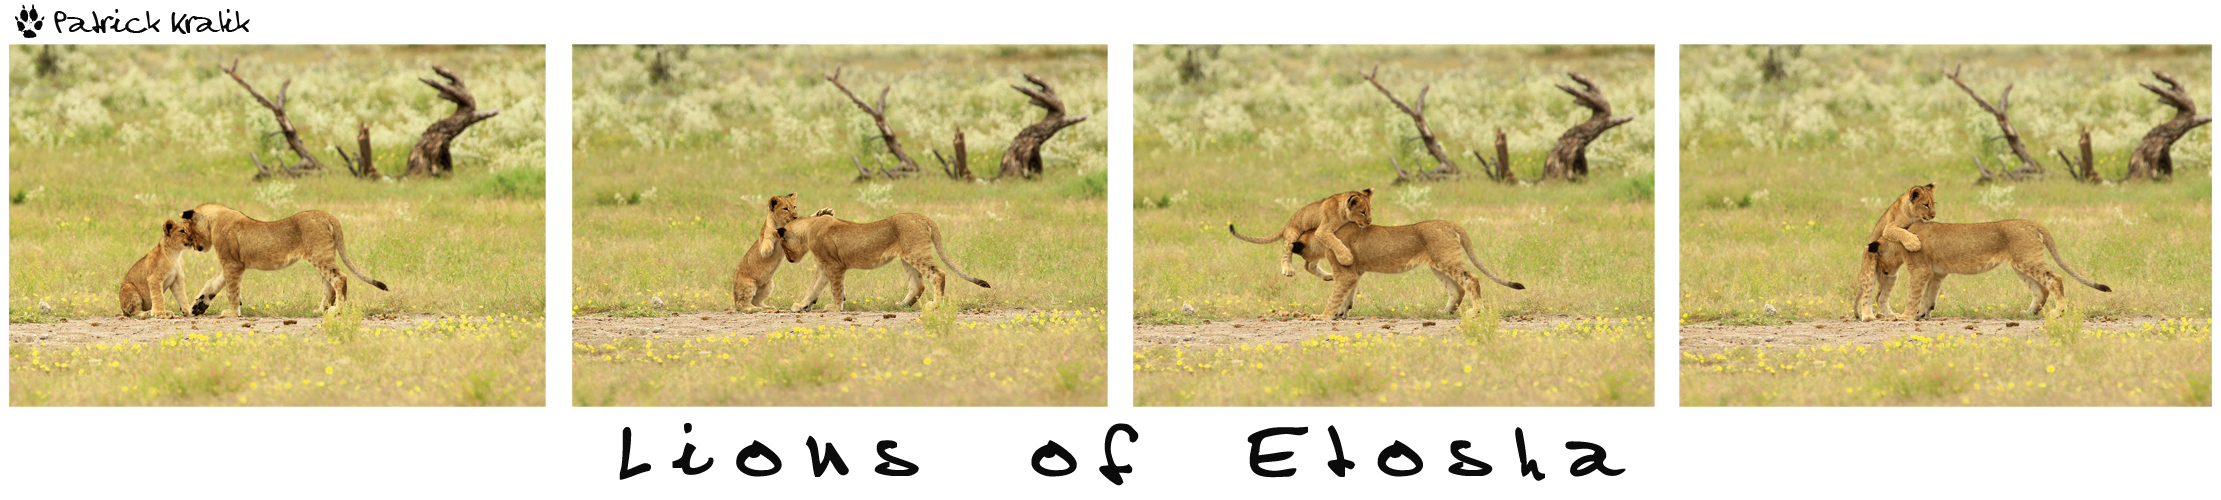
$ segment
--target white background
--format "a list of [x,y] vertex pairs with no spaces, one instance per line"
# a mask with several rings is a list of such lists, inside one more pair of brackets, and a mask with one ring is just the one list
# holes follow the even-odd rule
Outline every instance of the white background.
[[[2213,408],[1678,408],[1673,318],[1678,318],[1678,155],[1657,154],[1656,317],[1666,320],[1657,338],[1657,408],[1129,408],[1132,242],[1130,123],[1131,45],[1147,43],[1612,43],[1657,45],[1657,116],[1660,148],[1678,145],[1677,43],[2214,43],[2216,10],[2209,2],[2002,2],[1998,5],[1947,5],[1941,2],[1246,2],[703,2],[594,2],[470,5],[453,2],[72,2],[38,4],[51,21],[53,10],[201,13],[234,8],[254,20],[252,34],[41,34],[38,42],[159,44],[408,43],[549,44],[548,408],[152,408],[0,408],[0,494],[113,496],[197,492],[217,494],[387,496],[395,494],[597,496],[685,493],[726,496],[832,493],[842,496],[944,494],[1119,496],[1289,495],[1306,497],[1418,492],[1472,497],[1542,493],[1586,497],[1978,495],[2213,495],[2217,414]],[[1110,45],[1110,218],[1110,408],[570,408],[569,316],[570,304],[570,43],[1070,43]],[[1265,451],[1294,451],[1295,478],[1263,479],[1247,473],[1248,434],[1277,426],[1310,426],[1309,435],[1273,437]],[[1121,421],[1139,428],[1140,441],[1115,445],[1119,462],[1136,467],[1125,486],[1112,486],[1097,473],[1105,428]],[[1602,443],[1622,477],[1571,477],[1567,439]],[[1402,440],[1425,458],[1426,472],[1407,478],[1387,478],[1372,464],[1390,440]],[[738,449],[760,439],[783,458],[784,471],[764,479],[742,475],[729,464]],[[1081,468],[1062,478],[1037,477],[1026,464],[1034,448],[1053,439],[1072,452]],[[836,445],[852,470],[848,477],[810,478],[805,436]],[[922,467],[913,478],[877,477],[874,441],[900,441],[893,453]],[[1474,441],[1467,453],[1496,468],[1487,478],[1450,476],[1449,441]],[[709,473],[686,477],[668,467],[681,444],[691,442],[719,461]],[[1517,426],[1549,478],[1541,482],[1519,477],[1510,439]],[[617,481],[620,428],[634,429],[634,461],[656,469],[632,480]],[[1336,425],[1354,469],[1346,479],[1328,474],[1326,426]]]

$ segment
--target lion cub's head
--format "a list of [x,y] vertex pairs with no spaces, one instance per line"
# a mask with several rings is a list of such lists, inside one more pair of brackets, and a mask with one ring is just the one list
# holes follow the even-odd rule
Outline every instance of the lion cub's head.
[[1369,227],[1372,222],[1371,215],[1372,203],[1372,190],[1368,188],[1361,191],[1351,193],[1341,209],[1346,220],[1355,224],[1361,228]]
[[823,225],[835,219],[829,216],[815,216],[793,220],[775,231],[788,263],[798,263],[800,259],[809,253],[810,245],[813,238]]
[[798,203],[794,192],[783,196],[773,196],[768,201],[768,211],[773,227],[782,227],[799,217],[798,210]]
[[166,252],[181,251],[185,248],[190,247],[197,251],[206,251],[207,238],[191,224],[182,222],[172,219],[165,219],[163,230],[164,234],[161,246]]
[[1913,216],[1917,221],[1931,221],[1936,217],[1935,204],[1934,185],[1932,184],[1912,187],[1904,197],[1909,204],[1909,215]]

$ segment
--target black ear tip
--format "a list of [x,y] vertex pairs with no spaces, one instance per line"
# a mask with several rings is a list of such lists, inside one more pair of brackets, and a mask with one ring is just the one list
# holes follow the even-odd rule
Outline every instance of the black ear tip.
[[1878,241],[1874,242],[1870,242],[1867,246],[1867,253],[1878,253],[1879,243]]
[[1932,183],[1931,183],[1924,186],[1929,188],[1933,188],[1936,186]]
[[187,210],[182,213],[182,218],[189,220],[193,218],[195,211],[191,210]]
[[1372,189],[1368,188],[1367,188],[1362,191],[1362,192],[1369,195],[1372,194]]

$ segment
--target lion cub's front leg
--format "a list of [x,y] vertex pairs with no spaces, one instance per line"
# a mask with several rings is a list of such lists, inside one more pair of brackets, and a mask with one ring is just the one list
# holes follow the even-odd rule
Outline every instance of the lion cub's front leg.
[[1882,241],[1899,243],[1907,252],[1917,252],[1921,250],[1922,244],[1918,236],[1902,228],[1892,226],[1884,229],[1882,235]]

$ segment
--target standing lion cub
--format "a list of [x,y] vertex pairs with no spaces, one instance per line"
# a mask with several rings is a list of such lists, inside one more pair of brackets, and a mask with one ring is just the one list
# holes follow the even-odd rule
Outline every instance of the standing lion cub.
[[947,258],[937,225],[923,215],[903,213],[876,222],[856,223],[825,216],[795,219],[776,231],[780,239],[789,263],[796,263],[805,255],[816,255],[820,273],[806,298],[794,306],[795,311],[807,309],[818,302],[820,292],[830,285],[832,297],[828,311],[841,311],[845,303],[844,279],[846,271],[876,269],[897,258],[903,262],[910,285],[908,294],[898,305],[907,306],[915,304],[925,289],[925,282],[929,280],[935,293],[935,303],[945,298],[945,276],[934,263],[935,256],[959,277],[984,288],[991,288],[988,282],[968,276]]
[[[743,256],[733,275],[732,281],[734,306],[732,310],[738,312],[750,312],[776,309],[764,304],[772,285],[772,277],[781,263],[780,241],[776,230],[799,217],[794,193],[783,196],[775,196],[768,200],[768,213],[764,224],[760,230],[758,239]],[[825,208],[817,212],[814,216],[828,216],[833,214],[833,209]]]
[[[1314,244],[1323,247],[1330,252],[1339,266],[1354,265],[1352,253],[1335,232],[1347,223],[1363,229],[1371,224],[1371,207],[1372,191],[1369,189],[1340,193],[1302,207],[1290,218],[1281,231],[1271,238],[1259,238],[1242,235],[1229,223],[1229,232],[1239,239],[1258,244],[1282,242],[1281,274],[1293,278],[1294,272],[1290,258],[1298,252],[1297,241],[1307,233],[1316,232]],[[1327,274],[1312,273],[1332,282],[1331,265]],[[1310,266],[1306,266],[1306,270],[1315,270]]]
[[170,310],[162,301],[165,292],[183,313],[185,306],[182,293],[182,252],[188,246],[204,250],[207,243],[205,238],[190,225],[173,220],[164,220],[163,237],[159,243],[128,270],[119,292],[121,316],[131,318],[142,312],[153,311],[152,316],[158,318],[172,318]]
[[206,284],[196,300],[193,312],[197,315],[204,313],[220,291],[227,291],[231,301],[221,317],[237,317],[241,308],[240,285],[245,270],[252,269],[273,271],[283,269],[300,260],[306,260],[320,271],[326,291],[318,309],[322,311],[335,307],[347,296],[347,278],[340,272],[338,264],[342,264],[357,277],[382,290],[388,290],[387,285],[360,272],[347,256],[343,234],[337,218],[325,212],[310,209],[276,221],[260,221],[220,204],[206,203],[183,213],[183,218],[205,237],[219,260],[221,273]]

